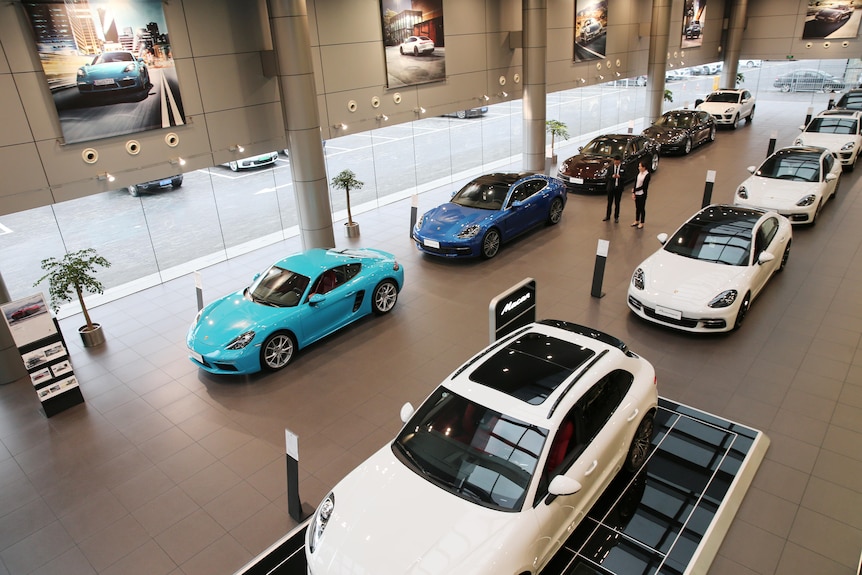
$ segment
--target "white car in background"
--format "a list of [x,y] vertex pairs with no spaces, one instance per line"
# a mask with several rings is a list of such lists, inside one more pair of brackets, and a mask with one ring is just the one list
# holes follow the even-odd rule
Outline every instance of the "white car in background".
[[755,98],[748,90],[740,89],[725,89],[712,92],[706,97],[705,101],[699,104],[696,109],[708,112],[714,118],[717,125],[728,125],[735,130],[740,120],[744,119],[750,124],[753,120],[755,109]]
[[650,453],[657,399],[655,368],[615,337],[591,328],[556,320],[547,320],[525,326],[492,344],[457,369],[416,410],[408,403],[400,410],[404,427],[394,439],[341,480],[315,511],[306,533],[306,556],[309,575],[351,574],[496,575],[538,574],[546,565],[622,467],[632,472],[642,469]]
[[427,36],[410,36],[403,41],[399,47],[400,55],[411,54],[415,56],[422,54],[430,54],[434,52],[435,48],[434,42]]
[[241,169],[248,169],[273,164],[278,160],[278,151],[274,151],[265,154],[249,157],[234,161],[231,161],[226,164],[232,171],[237,171]]
[[776,212],[726,205],[710,205],[697,212],[671,236],[661,232],[657,238],[664,245],[635,269],[628,290],[628,305],[633,312],[645,320],[684,331],[705,333],[731,331],[740,327],[751,303],[774,273],[783,269],[789,256],[792,232],[790,221]]
[[762,208],[775,211],[788,218],[792,224],[814,223],[823,206],[836,192],[842,170],[841,164],[830,150],[821,147],[807,146],[794,146],[779,149],[767,158],[759,167],[751,166],[747,169],[753,174],[739,185],[735,193],[734,205]]
[[816,146],[828,148],[837,156],[845,170],[853,171],[862,145],[862,111],[841,109],[822,111],[810,121],[808,125],[799,127],[804,131],[796,139],[794,144],[798,146]]

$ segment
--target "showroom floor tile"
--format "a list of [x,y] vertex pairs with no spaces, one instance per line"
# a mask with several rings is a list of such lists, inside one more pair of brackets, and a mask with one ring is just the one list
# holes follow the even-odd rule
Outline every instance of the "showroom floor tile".
[[[409,239],[410,199],[356,214],[363,236],[349,242],[335,224],[338,246],[374,246],[396,253],[406,270],[406,284],[394,313],[362,321],[301,352],[293,365],[276,374],[231,378],[210,376],[196,369],[186,357],[183,339],[196,310],[194,282],[188,275],[91,310],[108,335],[103,348],[84,351],[73,336],[80,317],[61,321],[86,403],[46,420],[27,380],[0,387],[0,574],[231,574],[295,526],[287,513],[284,428],[299,435],[301,500],[311,509],[347,471],[388,441],[399,428],[398,411],[405,401],[417,403],[457,366],[487,343],[489,299],[526,277],[536,278],[539,315],[584,323],[616,335],[656,365],[660,395],[765,431],[772,444],[709,573],[714,575],[848,573],[855,569],[862,543],[862,287],[862,186],[856,173],[844,174],[837,198],[826,206],[816,227],[794,230],[793,252],[785,272],[774,278],[752,308],[741,331],[727,336],[694,337],[645,324],[630,314],[624,300],[631,270],[658,246],[655,234],[672,230],[699,207],[707,169],[718,171],[713,200],[728,203],[747,166],[765,154],[771,131],[779,132],[779,145],[791,143],[806,107],[759,106],[757,122],[719,133],[717,141],[683,157],[663,157],[650,189],[645,230],[628,227],[634,208],[626,202],[619,224],[601,222],[605,198],[571,195],[561,225],[536,231],[504,247],[494,261],[448,262],[420,256]],[[274,259],[301,248],[298,237],[202,270],[205,302],[238,288]],[[602,299],[589,296],[597,240],[610,240]],[[449,188],[420,195],[420,212],[448,198]]]

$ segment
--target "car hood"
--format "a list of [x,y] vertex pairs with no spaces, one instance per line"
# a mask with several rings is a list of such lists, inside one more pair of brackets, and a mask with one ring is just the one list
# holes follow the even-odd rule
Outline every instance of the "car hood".
[[253,302],[243,295],[243,290],[224,297],[210,304],[203,309],[200,319],[189,328],[188,343],[194,342],[196,349],[201,350],[222,348],[237,336],[251,329],[257,331],[266,326],[285,314],[298,308],[279,308]]
[[645,289],[652,297],[657,304],[681,310],[690,310],[704,307],[717,295],[725,290],[735,288],[744,283],[748,272],[748,266],[735,266],[706,262],[677,255],[661,249],[644,261],[641,265],[645,275]]
[[753,176],[744,181],[741,185],[745,187],[748,193],[748,198],[744,202],[751,205],[776,210],[793,207],[800,199],[809,194],[813,194],[819,197],[823,192],[823,184],[816,182],[798,182]]
[[712,115],[719,115],[731,113],[741,106],[737,103],[715,102],[704,102],[697,106],[697,110],[705,111]]
[[570,158],[561,165],[560,173],[570,177],[574,177],[589,178],[594,177],[600,172],[608,169],[612,162],[611,158],[605,156],[581,154]]
[[85,66],[81,68],[87,75],[94,76],[112,76],[122,74],[124,69],[130,64],[134,65],[134,62],[126,61],[121,62],[110,62],[89,66]]
[[450,202],[448,202],[426,212],[423,217],[421,232],[432,237],[447,237],[454,238],[465,227],[471,225],[484,225],[494,218],[500,211],[494,210],[486,210],[466,207]]
[[805,144],[803,145],[825,147],[837,153],[844,144],[858,140],[858,136],[851,134],[834,134],[815,132],[803,132],[797,137],[797,141],[801,141]]
[[660,143],[674,142],[679,140],[687,135],[687,130],[680,128],[666,128],[654,126],[651,126],[644,130],[644,134]]
[[396,573],[410,575],[447,575],[453,573],[470,573],[474,575],[489,575],[501,572],[501,565],[508,565],[516,551],[512,544],[514,540],[529,542],[535,538],[535,531],[518,523],[519,515],[485,508],[463,499],[440,488],[419,476],[399,461],[392,452],[390,445],[386,445],[347,476],[333,490],[335,504],[333,512],[313,554],[308,553],[310,571],[316,574],[333,573]]

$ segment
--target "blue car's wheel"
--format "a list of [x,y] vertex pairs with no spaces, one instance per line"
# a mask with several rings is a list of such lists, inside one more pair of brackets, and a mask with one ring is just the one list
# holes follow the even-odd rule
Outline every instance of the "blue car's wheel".
[[372,308],[375,314],[380,315],[387,313],[394,307],[397,301],[398,293],[397,285],[391,280],[384,280],[376,286],[373,292]]
[[552,225],[559,223],[561,219],[564,207],[562,199],[558,197],[552,200],[549,210],[548,223]]
[[492,228],[487,232],[483,238],[481,248],[481,254],[483,258],[489,259],[494,257],[498,252],[500,247],[501,239],[499,232],[495,229]]
[[288,364],[292,359],[296,350],[296,344],[295,340],[291,334],[284,332],[278,332],[269,336],[265,341],[261,348],[261,366],[264,370],[271,371],[275,371],[282,368]]

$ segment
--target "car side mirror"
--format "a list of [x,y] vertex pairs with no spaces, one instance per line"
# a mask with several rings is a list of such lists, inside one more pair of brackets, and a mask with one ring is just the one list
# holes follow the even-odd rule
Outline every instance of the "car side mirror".
[[663,232],[656,236],[658,240],[661,244],[665,244],[668,238],[668,234]]
[[519,208],[523,206],[524,204],[525,203],[521,200],[516,200],[512,202],[511,206],[514,208]]
[[400,409],[400,418],[403,423],[407,423],[412,416],[414,412],[414,408],[410,402],[406,402]]
[[775,255],[766,251],[762,251],[759,255],[757,260],[758,264],[762,264],[766,263],[775,259]]
[[753,166],[748,166],[747,169],[750,173],[754,174],[756,171],[756,166],[755,166],[751,165]]
[[562,475],[556,475],[550,483],[548,489],[549,494],[555,496],[564,496],[571,495],[578,492],[582,489],[582,485],[575,479]]
[[806,126],[804,125],[800,125],[799,128],[799,130],[804,131],[804,130]]
[[830,173],[826,175],[825,180],[826,182],[830,182],[834,181],[838,179],[838,176],[832,173]]
[[325,301],[326,299],[325,295],[317,293],[310,295],[308,302],[309,300],[309,304],[313,306],[320,303]]
[[256,281],[260,276],[261,274],[258,272],[253,276],[252,281]]
[[579,153],[580,152],[583,150],[583,146],[579,146],[578,149]]

